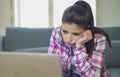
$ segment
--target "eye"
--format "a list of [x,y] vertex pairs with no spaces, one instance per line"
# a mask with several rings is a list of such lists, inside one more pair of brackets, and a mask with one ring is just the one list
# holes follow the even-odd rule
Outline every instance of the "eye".
[[78,36],[82,33],[73,33],[74,36]]
[[64,34],[67,34],[68,32],[66,30],[62,30]]

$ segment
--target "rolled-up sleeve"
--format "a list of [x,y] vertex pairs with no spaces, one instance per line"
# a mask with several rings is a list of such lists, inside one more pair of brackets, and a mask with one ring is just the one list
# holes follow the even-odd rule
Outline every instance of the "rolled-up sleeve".
[[102,67],[103,69],[104,58],[105,54],[104,54],[106,47],[106,37],[103,35],[101,35],[96,38],[95,39],[95,44],[94,49],[92,53],[92,56],[88,56],[88,54],[86,52],[86,47],[85,46],[81,46],[80,48],[74,50],[74,55],[73,59],[72,59],[74,64],[75,64],[77,71],[82,75],[84,76],[82,77],[100,77],[101,71]]

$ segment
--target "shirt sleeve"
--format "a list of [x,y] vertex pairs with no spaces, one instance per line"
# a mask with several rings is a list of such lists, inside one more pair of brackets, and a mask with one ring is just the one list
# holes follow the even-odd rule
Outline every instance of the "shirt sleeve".
[[55,28],[52,32],[50,39],[50,45],[49,43],[48,53],[51,54],[58,54],[56,41],[56,33],[57,33]]
[[90,58],[86,52],[86,47],[85,46],[81,46],[79,49],[75,49],[74,52],[74,56],[72,60],[73,60],[73,62],[75,65],[78,72],[78,73],[83,75],[83,77],[100,77],[101,70],[103,66],[104,60],[104,58],[105,54],[104,54],[106,47],[106,37],[103,35],[101,35],[97,40],[96,38],[95,48],[94,48],[92,56]]

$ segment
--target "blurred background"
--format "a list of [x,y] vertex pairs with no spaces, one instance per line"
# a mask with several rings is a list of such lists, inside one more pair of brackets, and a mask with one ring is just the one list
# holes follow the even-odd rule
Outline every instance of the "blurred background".
[[[6,27],[14,26],[19,27],[28,27],[33,28],[52,27],[56,27],[60,25],[61,25],[61,23],[62,15],[65,9],[69,6],[73,4],[78,0],[0,0],[0,34],[4,35]],[[95,26],[120,26],[120,7],[119,9],[120,4],[120,0],[84,0],[89,3],[92,8],[93,14],[94,16]]]

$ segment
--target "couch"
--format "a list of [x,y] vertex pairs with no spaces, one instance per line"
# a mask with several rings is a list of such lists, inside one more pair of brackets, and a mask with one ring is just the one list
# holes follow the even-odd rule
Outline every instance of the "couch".
[[[0,51],[3,52],[22,52],[39,53],[47,53],[47,52],[49,45],[49,41],[51,33],[53,29],[53,27],[45,28],[29,28],[13,27],[7,27],[6,29],[6,33],[3,37],[3,35],[0,35]],[[105,55],[106,54],[106,60],[107,68],[108,66],[110,72],[111,72],[112,77],[119,77],[120,75],[120,58],[119,60],[120,56],[120,36],[119,34],[120,30],[120,26],[99,26],[99,27],[104,29],[109,35],[111,40],[112,46],[112,47],[113,48],[107,47],[106,51]]]
[[109,34],[112,46],[112,48],[108,47],[107,47],[106,51],[105,55],[106,53],[105,59],[106,57],[106,61],[107,67],[108,67],[110,72],[112,76],[113,77],[120,77],[120,35],[119,34],[120,30],[120,26],[102,26],[99,28],[102,28]]
[[50,28],[29,28],[13,27],[7,27],[6,30],[6,32],[5,36],[1,36],[0,43],[3,45],[0,45],[0,50],[2,51],[6,51],[11,52],[9,51],[20,52],[31,52],[42,53],[46,53],[49,45],[49,41],[51,33],[53,29],[52,27]]

